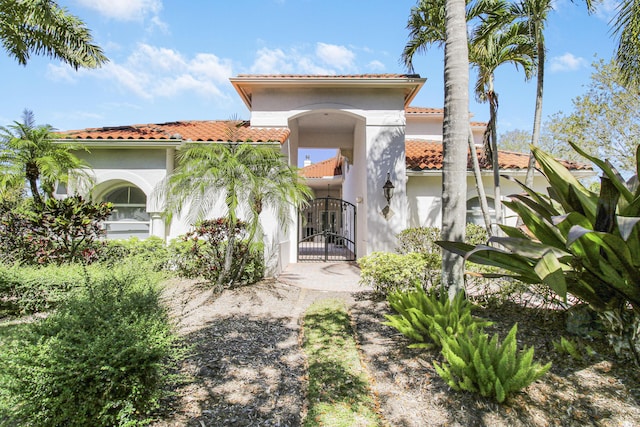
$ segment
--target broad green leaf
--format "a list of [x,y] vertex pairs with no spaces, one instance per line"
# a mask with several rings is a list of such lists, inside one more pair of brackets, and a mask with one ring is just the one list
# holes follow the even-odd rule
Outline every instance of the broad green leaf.
[[550,251],[557,257],[571,256],[571,254],[563,249],[554,247],[530,240],[531,239],[525,239],[493,236],[489,239],[489,243],[496,243],[500,245],[504,248],[512,252],[528,258],[541,258],[546,252]]
[[[564,247],[565,243],[559,238],[560,233],[554,226],[538,215],[534,212],[528,209],[522,209],[519,213],[522,220],[529,230],[540,242],[557,247]],[[510,207],[510,203],[506,202],[504,204]]]
[[640,221],[640,217],[631,217],[617,216],[616,219],[619,231],[621,236],[623,240],[627,241],[631,235],[632,232],[636,224]]
[[530,237],[521,230],[515,227],[504,225],[500,225],[500,227],[504,233],[508,236],[512,238],[525,239],[529,239],[530,241]]
[[629,203],[633,201],[634,197],[627,187],[625,182],[620,177],[619,173],[606,162],[598,158],[588,154],[575,144],[569,141],[569,143],[581,156],[586,158],[598,166],[612,182],[612,183],[618,190],[625,200]]
[[588,191],[574,176],[570,171],[551,156],[537,147],[533,147],[532,152],[539,164],[544,174],[547,178],[550,184],[558,193],[565,202],[564,204],[568,206],[569,190],[570,185],[574,186],[576,192],[582,192],[588,196]]
[[548,250],[535,266],[535,271],[543,282],[553,290],[566,301],[567,287],[562,267],[552,252]]

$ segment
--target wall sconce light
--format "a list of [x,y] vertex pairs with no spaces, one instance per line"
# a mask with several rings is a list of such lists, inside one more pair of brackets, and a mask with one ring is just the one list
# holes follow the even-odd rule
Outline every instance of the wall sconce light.
[[390,179],[390,173],[387,173],[387,179],[383,187],[383,193],[385,198],[388,204],[383,208],[382,212],[382,216],[387,220],[388,220],[392,217],[394,213],[390,207],[390,201],[393,196],[394,190],[394,186]]
[[387,179],[384,185],[383,186],[384,197],[385,197],[387,201],[387,205],[389,205],[391,198],[393,197],[394,189],[395,188],[393,184],[390,180],[390,173],[387,173]]

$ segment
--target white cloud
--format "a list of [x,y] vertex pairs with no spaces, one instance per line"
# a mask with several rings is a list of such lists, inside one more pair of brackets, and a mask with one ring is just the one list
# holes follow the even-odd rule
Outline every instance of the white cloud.
[[187,58],[179,52],[170,49],[157,47],[146,44],[139,44],[136,50],[121,64],[110,62],[97,71],[99,77],[105,79],[113,81],[125,90],[138,96],[147,99],[159,97],[169,97],[188,92],[207,97],[225,97],[217,84],[226,84],[233,73],[231,60],[219,59],[216,55],[203,53],[197,54],[192,58]]
[[292,55],[287,55],[282,49],[274,49],[262,48],[257,52],[257,56],[253,64],[250,68],[252,73],[259,74],[288,74],[294,72],[294,66],[291,61],[294,59]]
[[616,0],[600,0],[596,5],[595,16],[604,21],[608,23],[614,18],[618,11],[619,5],[620,7],[620,2]]
[[149,15],[156,16],[162,8],[162,0],[76,0],[76,2],[87,8],[92,9],[105,16],[111,18],[124,21],[138,21]]
[[354,63],[355,55],[352,51],[342,46],[331,45],[323,43],[318,43],[315,50],[311,52],[303,46],[299,48],[292,48],[286,51],[282,49],[261,48],[257,53],[253,65],[249,68],[251,73],[260,74],[309,74],[332,75],[340,73],[357,71]]
[[349,71],[355,69],[354,61],[355,59],[355,55],[352,51],[345,47],[336,45],[321,43],[321,42],[317,44],[316,50],[316,54],[321,61],[330,66],[336,68],[342,72]]
[[69,66],[65,64],[53,64],[49,63],[47,66],[47,70],[45,74],[46,78],[53,81],[58,82],[64,82],[71,83],[75,81],[74,74],[74,70]]
[[228,84],[228,80],[234,74],[231,60],[218,58],[215,54],[199,53],[192,58],[187,57],[175,50],[153,46],[146,44],[139,44],[136,49],[122,64],[113,60],[95,70],[80,69],[76,71],[66,64],[48,64],[47,78],[54,81],[71,83],[79,76],[93,76],[112,83],[126,92],[141,98],[150,99],[174,96],[189,92],[203,97],[228,98],[218,86]]
[[565,54],[551,58],[550,65],[550,71],[555,72],[561,72],[574,71],[584,67],[588,65],[586,60],[581,57],[577,57],[572,54],[567,52]]
[[372,60],[374,61],[369,62],[367,66],[367,69],[371,71],[383,71],[387,68],[386,67],[383,62],[376,60]]

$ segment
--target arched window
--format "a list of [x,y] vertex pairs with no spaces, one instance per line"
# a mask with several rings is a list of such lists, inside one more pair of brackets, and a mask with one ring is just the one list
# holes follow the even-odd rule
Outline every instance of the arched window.
[[[484,226],[485,224],[482,212],[480,205],[479,197],[475,197],[467,200],[467,207],[466,222],[474,224]],[[495,223],[495,217],[494,200],[491,198],[487,198],[487,202],[489,209],[489,214],[492,223]]]
[[139,188],[129,185],[116,188],[110,191],[103,196],[103,201],[113,203],[114,209],[109,218],[105,223],[107,230],[107,237],[110,239],[125,239],[131,237],[145,238],[149,237],[150,223],[150,215],[146,210],[146,195]]

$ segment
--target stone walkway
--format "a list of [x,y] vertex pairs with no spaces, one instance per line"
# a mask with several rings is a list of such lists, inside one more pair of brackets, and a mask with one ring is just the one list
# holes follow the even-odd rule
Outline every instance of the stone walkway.
[[332,292],[360,292],[370,290],[370,288],[363,286],[359,284],[360,274],[360,269],[355,263],[345,262],[332,263],[316,262],[305,262],[303,263],[295,263],[289,264],[281,274],[276,278],[279,282],[305,289]]

